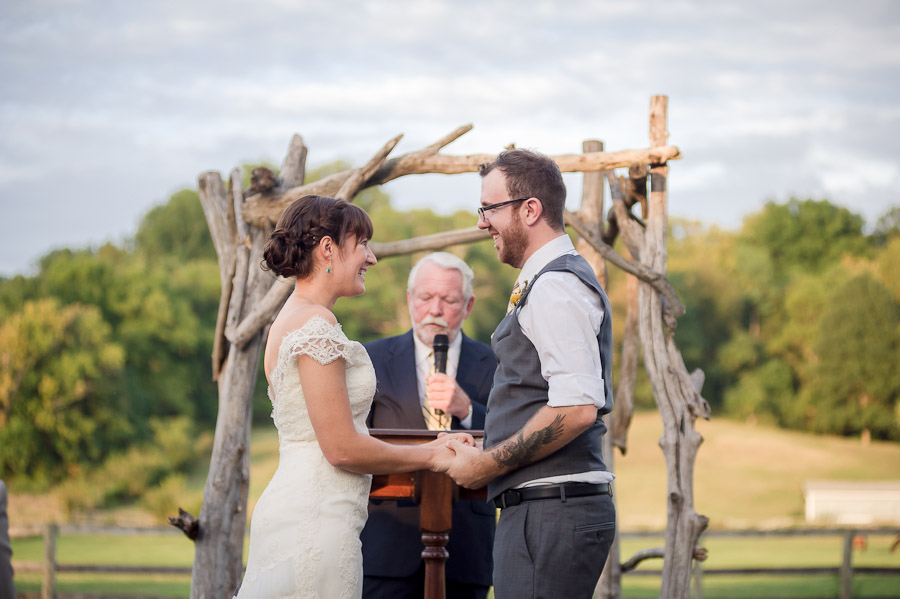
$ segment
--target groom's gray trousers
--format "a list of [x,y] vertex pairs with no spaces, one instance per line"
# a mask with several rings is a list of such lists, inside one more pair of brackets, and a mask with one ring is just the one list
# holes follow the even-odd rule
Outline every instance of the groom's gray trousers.
[[610,494],[570,498],[564,502],[557,498],[529,501],[502,510],[497,526],[493,554],[494,569],[493,576],[495,599],[590,599],[600,576],[615,535],[615,507]]

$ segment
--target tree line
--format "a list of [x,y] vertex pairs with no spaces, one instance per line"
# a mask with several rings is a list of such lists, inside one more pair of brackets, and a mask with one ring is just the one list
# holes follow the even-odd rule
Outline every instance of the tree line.
[[[37,275],[0,279],[0,476],[24,489],[42,490],[62,482],[73,510],[155,497],[147,489],[177,488],[186,467],[207,450],[215,423],[217,392],[211,377],[210,355],[220,291],[216,258],[195,189],[179,191],[144,216],[133,238],[121,245],[52,251],[40,260]],[[669,240],[669,277],[687,308],[674,333],[689,369],[701,367],[707,375],[703,395],[712,404],[714,416],[748,419],[800,430],[895,440],[900,436],[900,207],[888,211],[868,233],[861,217],[826,200],[792,200],[768,203],[734,232],[673,219]],[[364,341],[405,331],[410,325],[404,292],[408,273],[417,255],[385,259],[368,272],[366,295],[339,301],[334,309],[349,337]],[[451,249],[475,269],[476,306],[463,330],[486,343],[504,312],[516,271],[497,261],[490,240]],[[428,209],[397,211],[382,188],[370,188],[355,199],[373,217],[376,241],[391,241],[474,225],[474,211],[441,216]],[[614,308],[614,328],[621,338],[625,306],[624,274],[610,267],[609,292]],[[254,400],[254,421],[267,422],[271,410],[260,375]],[[640,408],[654,403],[646,378],[640,376],[635,398]],[[309,181],[348,167],[337,162],[310,173]]]

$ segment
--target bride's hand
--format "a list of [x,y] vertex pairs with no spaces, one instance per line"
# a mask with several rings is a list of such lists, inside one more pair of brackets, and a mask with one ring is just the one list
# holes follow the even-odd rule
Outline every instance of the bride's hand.
[[467,433],[440,433],[437,439],[426,444],[424,447],[428,447],[432,452],[430,460],[429,469],[436,472],[446,472],[449,468],[451,463],[456,456],[456,454],[448,445],[451,441],[455,441],[464,446],[475,446],[475,441],[473,436]]
[[451,440],[457,441],[464,445],[472,447],[476,447],[476,440],[470,433],[455,432],[457,433],[439,433],[437,441],[441,441],[445,444]]

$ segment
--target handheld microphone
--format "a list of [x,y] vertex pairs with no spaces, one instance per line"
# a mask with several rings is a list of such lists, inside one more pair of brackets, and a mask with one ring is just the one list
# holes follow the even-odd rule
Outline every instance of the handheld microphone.
[[[433,351],[435,367],[435,372],[443,373],[446,374],[447,360],[449,344],[448,336],[444,334],[438,334],[434,336],[433,343]],[[435,413],[440,416],[443,415],[443,411],[435,409]]]

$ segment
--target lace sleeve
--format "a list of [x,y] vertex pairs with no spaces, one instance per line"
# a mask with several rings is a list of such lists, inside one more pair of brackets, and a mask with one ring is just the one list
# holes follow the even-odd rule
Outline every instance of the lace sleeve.
[[289,333],[285,339],[287,346],[288,357],[293,358],[302,355],[310,356],[320,364],[326,365],[339,358],[347,359],[348,365],[351,361],[351,343],[342,330],[340,324],[332,324],[319,316],[313,316],[298,329]]

